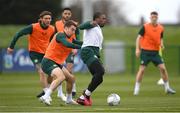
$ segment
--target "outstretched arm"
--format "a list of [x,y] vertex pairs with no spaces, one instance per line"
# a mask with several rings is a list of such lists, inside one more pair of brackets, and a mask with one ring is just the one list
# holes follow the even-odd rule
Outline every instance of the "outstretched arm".
[[24,35],[31,34],[32,32],[32,28],[33,30],[32,25],[30,25],[24,28],[18,32],[17,32],[13,38],[13,39],[10,44],[7,51],[8,53],[12,53],[16,43],[20,37]]
[[97,26],[97,25],[96,21],[90,21],[86,22],[78,26],[80,27],[77,27],[81,30],[88,29],[90,29],[96,26]]

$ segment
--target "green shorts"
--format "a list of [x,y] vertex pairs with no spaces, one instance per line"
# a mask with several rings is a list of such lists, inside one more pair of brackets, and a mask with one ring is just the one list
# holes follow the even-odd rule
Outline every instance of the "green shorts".
[[81,49],[81,57],[84,63],[88,65],[86,66],[90,66],[91,64],[92,63],[97,60],[101,61],[100,60],[100,58],[99,47],[88,46]]
[[71,52],[67,58],[66,61],[66,63],[74,63],[74,56],[72,52]]
[[58,64],[55,62],[49,59],[45,58],[44,57],[41,63],[41,67],[43,71],[43,72],[50,76],[51,76],[52,70],[58,67],[59,67],[61,70],[63,66],[59,64]]
[[142,61],[140,61],[141,65],[143,65],[147,66],[149,63],[150,62],[151,62],[156,66],[160,65],[158,64],[163,64],[164,63],[162,57],[160,56],[158,51],[151,51],[145,50],[141,50],[140,60]]
[[30,51],[29,54],[30,58],[32,61],[34,65],[39,64],[40,64],[44,56],[44,54],[32,51]]

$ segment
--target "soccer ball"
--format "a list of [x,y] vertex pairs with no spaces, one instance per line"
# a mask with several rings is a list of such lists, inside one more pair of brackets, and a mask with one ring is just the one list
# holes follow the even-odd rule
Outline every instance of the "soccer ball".
[[120,104],[120,96],[118,94],[112,93],[114,94],[110,94],[107,98],[107,102],[109,106],[115,106]]

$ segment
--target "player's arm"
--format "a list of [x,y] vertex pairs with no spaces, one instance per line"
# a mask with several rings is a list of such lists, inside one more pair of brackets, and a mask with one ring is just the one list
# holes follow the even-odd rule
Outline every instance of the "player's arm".
[[163,38],[163,31],[161,34],[161,48],[162,50],[165,49]]
[[88,29],[94,28],[93,27],[97,26],[97,25],[96,21],[90,21],[86,22],[82,24],[81,24],[77,27],[81,30]]
[[56,41],[63,44],[65,46],[69,48],[78,49],[82,48],[80,47],[82,46],[72,43],[71,43],[66,40],[66,36],[64,34],[60,33],[59,32],[56,36]]
[[75,32],[76,40],[80,40],[80,30],[77,28]]
[[83,42],[79,40],[75,40],[74,38],[73,43],[81,46],[83,43]]
[[32,25],[30,25],[24,28],[18,32],[17,32],[13,38],[13,39],[10,44],[7,50],[8,53],[12,53],[16,43],[20,37],[24,35],[31,34],[32,32],[32,28],[33,30]]
[[139,57],[141,52],[140,42],[140,38],[144,35],[145,31],[144,25],[141,29],[140,28],[139,34],[136,39],[136,52],[135,50],[136,57]]

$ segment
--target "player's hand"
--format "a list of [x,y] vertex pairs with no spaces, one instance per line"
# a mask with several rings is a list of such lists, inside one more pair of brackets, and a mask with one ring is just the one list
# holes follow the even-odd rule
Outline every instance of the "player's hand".
[[7,49],[7,53],[10,54],[12,54],[14,50],[8,47]]
[[161,49],[164,50],[165,48],[165,46],[163,45],[161,45]]
[[135,53],[137,58],[139,58],[141,51],[140,49],[136,49]]
[[73,49],[72,51],[73,55],[77,55],[78,51],[77,49]]

